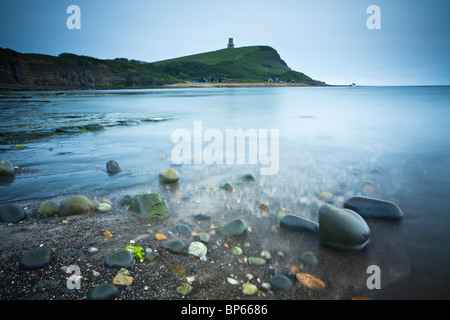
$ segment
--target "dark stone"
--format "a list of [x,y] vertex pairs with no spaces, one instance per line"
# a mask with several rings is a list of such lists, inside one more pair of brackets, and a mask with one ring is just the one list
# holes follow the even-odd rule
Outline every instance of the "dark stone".
[[118,288],[114,285],[105,283],[106,284],[102,284],[98,285],[89,292],[88,299],[91,300],[113,300],[119,297],[119,292]]
[[121,167],[119,165],[115,160],[109,160],[106,165],[108,173],[117,173],[121,171]]
[[361,250],[369,241],[370,237],[370,230],[367,224],[362,217],[355,212],[349,209],[341,209],[328,204],[325,204],[319,208],[319,229],[321,242],[325,245],[338,250],[354,252]]
[[133,256],[131,252],[127,250],[120,250],[107,256],[105,260],[105,264],[107,267],[118,268],[127,268],[133,265],[135,261]]
[[292,281],[287,277],[283,275],[277,274],[269,278],[269,283],[273,286],[279,289],[288,289],[292,287],[293,285]]
[[54,254],[52,249],[47,247],[42,247],[34,249],[28,251],[23,254],[19,263],[19,268],[23,270],[29,270],[38,269],[46,266],[50,264],[52,260]]
[[360,196],[354,196],[347,199],[344,203],[344,207],[352,210],[356,212],[364,218],[374,218],[390,220],[401,220],[403,217],[403,213],[401,209],[394,203],[378,199]]
[[20,221],[24,220],[28,217],[27,216],[25,212],[22,208],[15,204],[7,204],[0,206],[0,222],[9,223],[17,223]]
[[0,176],[14,176],[14,174],[15,174],[13,165],[7,160],[1,160],[0,163]]
[[220,228],[219,227],[218,232],[222,235],[224,235],[234,237],[243,236],[247,235],[248,230],[245,222],[241,219],[235,219],[228,222]]
[[312,267],[316,266],[318,262],[316,255],[312,252],[309,251],[302,254],[301,254],[299,259],[303,264],[307,266]]
[[133,198],[129,195],[125,195],[121,197],[117,202],[120,206],[124,207],[128,206],[132,199]]
[[59,207],[59,203],[50,200],[46,200],[39,203],[39,204],[36,210],[36,213],[41,217],[46,217],[53,216],[58,214]]
[[282,228],[300,231],[304,231],[316,233],[319,229],[319,224],[317,223],[302,217],[292,214],[287,214],[281,218],[279,223]]
[[184,241],[180,240],[173,240],[168,242],[163,246],[167,249],[171,251],[180,252],[184,251],[185,247],[186,249],[186,244]]
[[184,234],[190,234],[192,231],[190,227],[184,224],[178,224],[176,227],[176,229],[179,233]]

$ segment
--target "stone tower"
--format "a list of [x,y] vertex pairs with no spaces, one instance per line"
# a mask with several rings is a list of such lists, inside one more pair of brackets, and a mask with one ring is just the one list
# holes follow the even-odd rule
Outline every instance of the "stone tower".
[[228,47],[226,48],[234,48],[233,38],[229,38]]

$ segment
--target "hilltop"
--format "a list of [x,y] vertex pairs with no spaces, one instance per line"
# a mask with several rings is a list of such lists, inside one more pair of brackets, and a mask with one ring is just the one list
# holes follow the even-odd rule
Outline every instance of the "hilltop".
[[325,85],[321,82],[315,81],[305,74],[292,70],[281,58],[275,49],[268,46],[249,46],[245,47],[225,49],[155,62],[145,62],[123,58],[109,59],[99,59],[91,57],[65,53],[55,56],[40,54],[23,54],[10,49],[0,49],[0,89],[21,90],[89,89],[144,88],[158,87],[177,84],[213,82],[222,84],[249,83],[257,84],[278,83],[292,83],[306,85]]

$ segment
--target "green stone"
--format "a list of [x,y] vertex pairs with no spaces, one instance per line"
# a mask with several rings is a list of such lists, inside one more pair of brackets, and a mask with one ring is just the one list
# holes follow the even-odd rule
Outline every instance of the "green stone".
[[300,262],[307,266],[313,267],[318,264],[318,260],[316,256],[313,252],[308,251],[300,255]]
[[230,249],[230,253],[234,255],[241,255],[243,252],[241,248],[236,246],[234,246]]
[[107,171],[110,173],[117,173],[121,171],[121,168],[118,163],[114,160],[109,160],[107,163],[106,168],[107,166]]
[[247,235],[248,231],[245,221],[241,219],[235,219],[228,222],[220,228],[219,227],[218,232],[222,235],[234,237],[243,236]]
[[134,196],[130,202],[128,209],[129,211],[137,214],[141,217],[146,219],[155,218],[167,218],[170,214],[170,210],[168,205],[163,195],[155,193],[149,194],[143,194]]
[[82,215],[94,213],[95,209],[94,203],[85,197],[80,195],[76,195],[78,196],[73,196],[66,199],[61,202],[59,206],[58,213],[59,216]]
[[250,256],[249,258],[248,256],[248,262],[249,264],[260,265],[264,265],[266,264],[266,260],[263,258]]
[[179,175],[177,171],[173,169],[164,169],[166,170],[162,170],[159,174],[159,181],[165,183],[175,183],[179,181]]
[[255,285],[248,283],[246,283],[242,285],[242,290],[243,294],[250,295],[256,294],[258,290],[258,289]]
[[59,208],[60,204],[54,201],[48,200],[47,200],[40,202],[36,210],[36,213],[41,217],[47,217],[57,215],[58,213]]
[[177,287],[176,292],[184,296],[191,292],[192,288],[192,286],[188,283],[183,283],[181,286]]

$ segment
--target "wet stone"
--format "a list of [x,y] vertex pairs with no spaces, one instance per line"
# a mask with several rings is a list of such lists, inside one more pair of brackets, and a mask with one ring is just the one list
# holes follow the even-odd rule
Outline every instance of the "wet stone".
[[14,176],[14,168],[12,164],[7,160],[1,160],[0,163],[0,176]]
[[303,252],[305,253],[301,254],[299,259],[301,263],[302,263],[307,266],[312,267],[316,266],[318,264],[318,260],[316,256],[313,252],[307,251],[309,252]]
[[234,237],[243,236],[247,235],[248,231],[247,226],[244,220],[240,219],[235,219],[228,222],[218,229],[218,232],[222,235]]
[[123,207],[125,207],[129,205],[132,199],[133,198],[129,195],[124,195],[117,200],[117,204]]
[[347,199],[344,203],[344,207],[352,210],[356,212],[365,219],[370,218],[374,218],[390,220],[399,220],[403,218],[403,213],[401,209],[394,203],[379,199],[360,196],[354,196]]
[[251,256],[249,257],[248,258],[248,262],[249,264],[260,265],[264,265],[266,264],[266,260],[263,258]]
[[315,233],[319,230],[319,224],[317,224],[317,223],[302,217],[292,214],[286,214],[280,219],[279,224],[281,228],[294,230],[299,231],[303,231]]
[[30,270],[42,268],[50,264],[52,260],[53,256],[53,249],[46,247],[38,247],[40,248],[33,249],[28,251],[23,254],[19,263],[19,268],[23,270]]
[[170,251],[180,252],[184,250],[186,246],[186,244],[184,241],[180,240],[173,240],[168,242],[163,246],[167,249],[172,250]]
[[113,300],[119,297],[119,291],[117,287],[115,285],[111,284],[100,284],[91,290],[88,296],[89,301],[90,300]]
[[176,229],[179,233],[187,235],[191,233],[192,231],[190,227],[188,225],[184,224],[178,224],[176,227]]
[[206,260],[207,248],[202,242],[196,241],[195,241],[190,244],[188,249],[188,253],[198,257],[202,260]]
[[121,250],[107,256],[105,260],[105,266],[110,267],[115,268],[113,267],[122,268],[127,268],[133,265],[134,263],[135,262],[131,252],[127,250]]
[[177,171],[173,169],[164,169],[166,170],[162,170],[159,174],[159,181],[165,183],[175,183],[179,181],[179,175]]
[[73,196],[66,199],[61,202],[59,206],[58,213],[59,216],[82,215],[94,213],[95,207],[94,203],[87,198],[78,194],[77,196]]
[[258,288],[254,285],[249,283],[246,283],[242,285],[242,293],[248,295],[253,295],[257,293],[258,292]]
[[139,215],[140,217],[148,219],[155,217],[158,218],[167,218],[170,214],[170,210],[166,200],[163,195],[155,193],[151,193],[149,194],[145,194],[137,195],[133,197],[129,204],[128,210]]
[[292,281],[287,277],[283,275],[278,274],[269,278],[269,282],[272,286],[277,288],[280,289],[288,289],[292,287],[293,285]]
[[320,239],[323,244],[336,250],[355,252],[360,250],[369,242],[370,236],[370,230],[367,224],[362,217],[352,210],[346,209],[341,209],[331,205],[326,204],[320,207],[319,212]]
[[1,206],[0,207],[0,222],[9,223],[17,223],[20,221],[24,220],[28,217],[27,216],[23,208],[15,204],[5,204]]
[[113,160],[109,160],[106,165],[107,171],[110,173],[117,173],[121,171],[121,168],[117,161]]
[[36,210],[36,213],[41,217],[48,217],[53,216],[58,214],[58,212],[60,204],[54,201],[48,200],[47,200],[40,202]]

